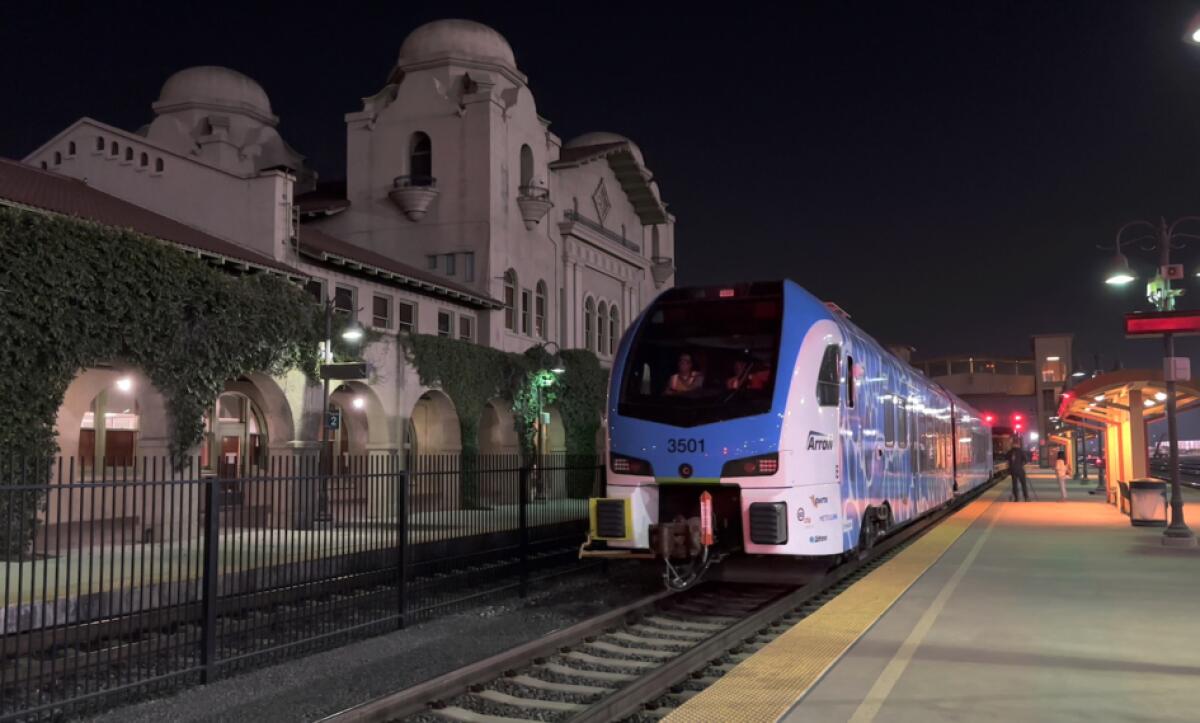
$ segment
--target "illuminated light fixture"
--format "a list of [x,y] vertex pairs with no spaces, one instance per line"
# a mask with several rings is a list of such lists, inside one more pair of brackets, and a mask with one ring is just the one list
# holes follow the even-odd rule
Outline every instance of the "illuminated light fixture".
[[1060,357],[1058,356],[1047,356],[1045,361],[1052,362],[1056,362],[1060,361]]
[[1200,28],[1198,28],[1192,32],[1191,37],[1192,42],[1200,44]]
[[1147,407],[1151,407],[1155,404],[1154,400],[1150,399],[1146,399],[1145,401],[1144,399],[1144,406]]
[[1073,372],[1072,376],[1076,378],[1081,378],[1087,376],[1086,372],[1082,370],[1077,370]]
[[1160,401],[1165,401],[1168,395],[1163,392],[1158,392],[1154,394],[1155,400]]
[[1102,402],[1105,400],[1105,396],[1102,394],[1094,396],[1094,401],[1097,402]]
[[1029,438],[1032,442],[1037,440],[1039,436],[1037,432],[1033,431],[1032,430],[1029,434]]
[[130,377],[124,377],[117,380],[116,385],[117,389],[123,392],[130,392],[134,383]]
[[735,296],[735,289],[720,289],[718,294],[719,298],[731,298]]
[[361,410],[365,408],[365,399],[362,397],[355,397],[352,402],[352,406],[356,409]]
[[1127,257],[1118,251],[1110,265],[1105,278],[1106,283],[1110,285],[1121,286],[1136,280],[1136,275],[1130,266]]
[[364,335],[364,331],[361,325],[357,322],[353,322],[342,331],[341,335],[344,340],[352,342],[360,341]]

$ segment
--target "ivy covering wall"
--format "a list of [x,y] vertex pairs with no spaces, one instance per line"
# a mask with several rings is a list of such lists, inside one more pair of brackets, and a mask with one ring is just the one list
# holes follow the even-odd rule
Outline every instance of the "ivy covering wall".
[[[164,396],[171,425],[171,452],[177,459],[203,437],[202,413],[212,406],[227,381],[251,372],[279,373],[294,366],[314,374],[324,322],[319,310],[294,283],[272,275],[231,276],[156,239],[84,221],[0,206],[0,420],[0,456],[47,461],[56,453],[55,420],[67,388],[81,369],[102,365],[139,369]],[[31,519],[41,501],[24,496],[16,513]],[[17,543],[0,537],[0,550]]]

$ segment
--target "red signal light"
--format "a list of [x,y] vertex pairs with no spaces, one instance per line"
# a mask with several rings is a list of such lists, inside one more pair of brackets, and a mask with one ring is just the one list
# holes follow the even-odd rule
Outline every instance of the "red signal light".
[[995,416],[990,413],[984,413],[984,422],[987,424],[991,424],[995,421]]
[[1021,414],[1017,413],[1013,415],[1013,418],[1015,422],[1020,422],[1023,420],[1023,416]]
[[1023,425],[1019,422],[1015,424],[1015,430],[1019,432],[1020,430],[1021,432]]
[[719,289],[719,298],[730,298],[735,296],[735,289],[727,288],[729,289]]

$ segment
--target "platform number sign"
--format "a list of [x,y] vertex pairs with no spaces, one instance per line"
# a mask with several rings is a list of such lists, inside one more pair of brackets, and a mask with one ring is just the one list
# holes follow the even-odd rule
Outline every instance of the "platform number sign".
[[326,425],[329,430],[337,430],[340,428],[341,416],[340,410],[330,410],[326,419]]

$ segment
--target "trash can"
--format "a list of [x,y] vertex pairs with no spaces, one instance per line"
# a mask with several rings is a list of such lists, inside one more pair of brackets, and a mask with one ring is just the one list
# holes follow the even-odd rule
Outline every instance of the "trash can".
[[1140,479],[1129,482],[1129,499],[1131,524],[1137,526],[1167,526],[1167,506],[1166,483],[1160,480],[1146,479]]

